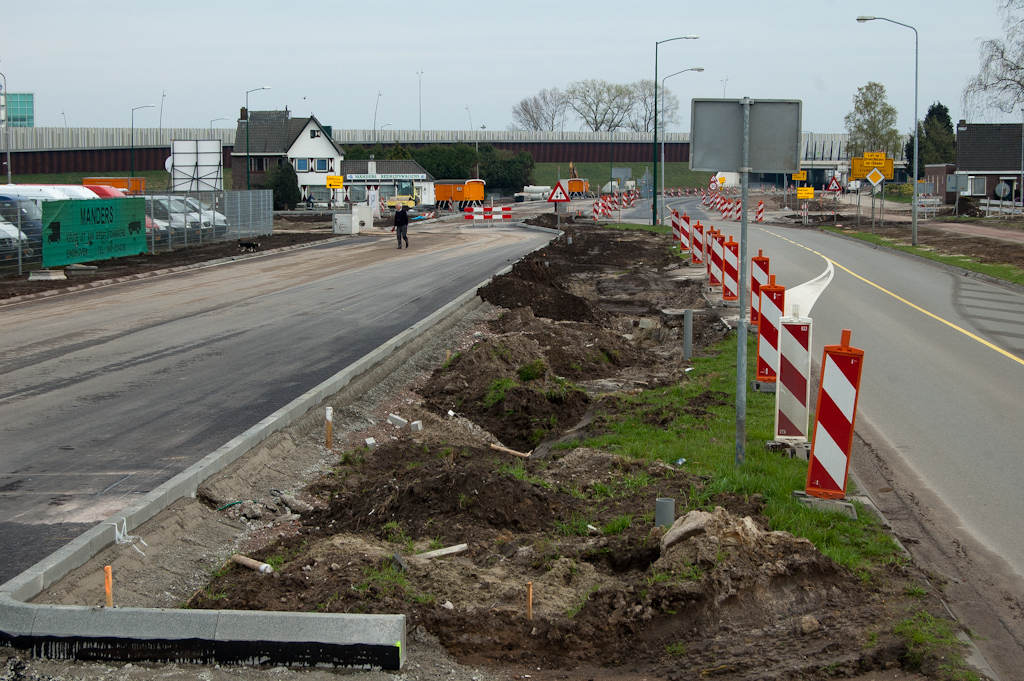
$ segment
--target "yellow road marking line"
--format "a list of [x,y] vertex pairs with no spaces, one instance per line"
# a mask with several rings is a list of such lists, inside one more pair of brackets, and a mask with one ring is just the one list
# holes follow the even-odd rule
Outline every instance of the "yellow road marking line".
[[919,306],[854,272],[834,260],[811,248],[764,228],[758,228],[765,232],[815,254],[856,278],[929,317],[957,331],[991,349],[1024,366],[1024,359],[1023,359],[1002,348],[935,314]]

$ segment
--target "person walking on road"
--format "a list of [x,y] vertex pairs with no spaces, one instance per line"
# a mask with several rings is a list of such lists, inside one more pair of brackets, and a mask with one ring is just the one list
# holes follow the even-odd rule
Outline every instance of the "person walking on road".
[[401,249],[403,240],[407,249],[409,245],[407,234],[409,220],[409,216],[406,207],[403,203],[396,204],[396,210],[394,218],[394,226],[393,231],[395,231],[398,241],[398,249]]

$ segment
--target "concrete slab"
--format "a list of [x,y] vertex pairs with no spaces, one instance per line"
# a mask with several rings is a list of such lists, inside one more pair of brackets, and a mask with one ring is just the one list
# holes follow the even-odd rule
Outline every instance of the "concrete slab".
[[857,513],[856,508],[850,501],[834,499],[824,499],[812,496],[800,491],[794,491],[793,496],[803,505],[815,509],[840,513],[846,515],[855,520],[857,519]]

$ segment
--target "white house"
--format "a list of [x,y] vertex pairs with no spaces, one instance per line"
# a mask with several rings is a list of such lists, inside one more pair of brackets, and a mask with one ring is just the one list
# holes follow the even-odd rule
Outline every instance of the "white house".
[[310,116],[305,125],[290,144],[287,151],[287,157],[295,169],[299,186],[305,200],[311,197],[317,202],[330,203],[332,198],[332,190],[327,188],[327,175],[341,175],[341,164],[344,159],[344,152],[332,138],[329,130],[325,129],[314,116]]

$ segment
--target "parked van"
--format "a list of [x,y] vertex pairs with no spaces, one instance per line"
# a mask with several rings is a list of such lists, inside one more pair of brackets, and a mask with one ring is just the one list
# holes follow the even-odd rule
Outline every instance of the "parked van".
[[5,261],[17,260],[19,245],[21,249],[23,258],[30,258],[34,253],[34,249],[31,248],[28,237],[23,230],[19,230],[16,225],[12,224],[4,218],[0,218],[0,264],[5,264]]
[[31,249],[41,249],[42,239],[42,214],[38,199],[34,200],[15,195],[8,194],[0,188],[0,218],[16,227],[20,224],[21,229],[28,238],[28,243]]

